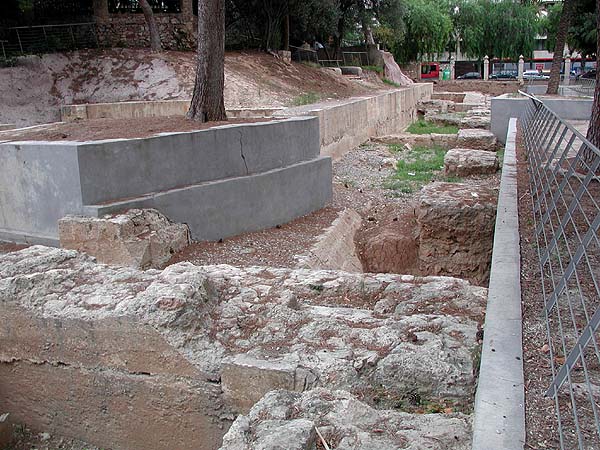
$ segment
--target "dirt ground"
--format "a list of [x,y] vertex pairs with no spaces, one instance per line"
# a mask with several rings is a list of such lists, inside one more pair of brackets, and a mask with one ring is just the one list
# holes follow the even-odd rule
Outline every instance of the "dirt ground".
[[[195,53],[169,51],[158,54],[142,49],[96,49],[21,58],[18,67],[0,68],[0,123],[9,123],[23,126],[60,121],[59,106],[66,104],[71,104],[150,100],[187,99],[191,98],[195,76]],[[270,55],[259,52],[228,52],[225,59],[225,102],[227,108],[286,106],[291,105],[299,95],[311,92],[323,100],[349,97],[387,88],[375,75],[359,81],[349,79],[330,71],[298,63],[286,64]]]
[[147,137],[167,132],[186,132],[202,130],[222,125],[263,122],[268,122],[272,119],[232,119],[228,121],[202,123],[188,119],[183,116],[173,116],[171,117],[152,117],[141,119],[100,119],[84,120],[68,123],[56,123],[19,131],[10,131],[0,132],[0,141],[30,140],[35,141],[88,141],[108,139],[130,139]]

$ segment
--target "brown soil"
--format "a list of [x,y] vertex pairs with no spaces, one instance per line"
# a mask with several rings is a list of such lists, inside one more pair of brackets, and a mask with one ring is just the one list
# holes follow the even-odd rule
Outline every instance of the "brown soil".
[[[0,105],[0,123],[9,123],[23,126],[59,121],[59,105],[142,100],[190,99],[192,95],[195,76],[195,52],[182,52],[168,51],[156,54],[144,49],[94,49],[26,57],[18,67],[0,68]],[[345,98],[387,88],[377,76],[365,76],[363,80],[353,80],[326,70],[298,63],[286,64],[270,55],[262,52],[229,52],[225,58],[225,104],[227,108],[289,106],[299,95],[309,92],[316,93],[321,100]]]
[[137,118],[129,119],[103,119],[83,120],[70,123],[56,123],[25,130],[9,131],[0,133],[0,141],[20,141],[24,140],[41,141],[90,141],[108,139],[131,139],[148,137],[167,132],[188,132],[202,130],[223,125],[247,123],[267,122],[272,119],[232,119],[228,121],[202,123],[188,119],[183,116]]
[[491,81],[475,80],[450,80],[446,81],[437,81],[434,85],[434,91],[445,92],[471,92],[469,91],[479,92],[487,95],[496,96],[508,93],[516,93],[521,87],[517,81],[499,81],[495,80]]
[[526,448],[533,449],[559,448],[554,401],[544,395],[552,376],[549,359],[544,347],[547,343],[547,338],[543,315],[544,299],[540,277],[532,211],[531,194],[529,190],[529,177],[527,171],[528,165],[520,132],[517,140],[519,217],[521,244],[521,279],[523,330],[524,375],[526,403]]
[[0,254],[4,253],[8,253],[18,251],[28,247],[30,246],[26,244],[18,244],[10,242],[6,242],[0,241]]

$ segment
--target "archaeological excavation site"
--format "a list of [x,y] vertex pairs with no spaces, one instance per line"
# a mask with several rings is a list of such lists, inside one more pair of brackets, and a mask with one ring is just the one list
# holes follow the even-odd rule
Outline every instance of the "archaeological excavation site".
[[[397,2],[351,2],[223,0],[72,0],[9,1],[0,20],[0,450],[591,450],[600,448],[600,381],[599,198],[600,150],[586,135],[594,108],[588,81],[562,79],[557,95],[540,94],[554,82],[540,73],[528,81],[536,61],[517,52],[514,64],[490,54],[469,62],[459,50],[417,48],[428,36],[418,36]],[[435,3],[407,0],[407,12]],[[440,5],[421,11],[424,20],[435,14]]]

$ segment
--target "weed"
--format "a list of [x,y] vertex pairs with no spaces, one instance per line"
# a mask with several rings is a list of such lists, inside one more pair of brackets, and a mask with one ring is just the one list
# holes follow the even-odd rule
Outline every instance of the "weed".
[[301,106],[310,104],[318,102],[320,100],[320,96],[316,93],[312,92],[308,92],[303,94],[302,94],[295,98],[294,98],[292,102],[293,106]]
[[396,87],[402,87],[399,84],[393,81],[386,78],[383,78],[383,83]]
[[443,166],[445,151],[442,147],[426,147],[418,146],[407,152],[402,152],[402,159],[397,162],[396,171],[389,179],[384,182],[384,188],[396,191],[405,194],[409,194],[418,190],[424,185],[434,179]]
[[315,284],[309,284],[309,288],[318,292],[322,292],[324,290],[324,286],[323,285]]
[[505,150],[503,148],[497,151],[497,156],[499,163],[500,168],[502,168],[504,157]]
[[383,74],[384,70],[383,67],[370,65],[366,65],[368,66],[361,66],[363,70],[377,72],[375,73],[382,74]]
[[0,68],[15,67],[18,65],[18,61],[16,57],[0,57]]
[[462,182],[462,178],[454,176],[445,176],[444,178],[443,176],[443,181],[451,183],[458,183]]
[[458,127],[453,125],[439,125],[420,119],[416,122],[415,122],[408,127],[407,132],[409,133],[422,135],[423,134],[429,134],[433,133],[442,134],[454,134],[458,133]]

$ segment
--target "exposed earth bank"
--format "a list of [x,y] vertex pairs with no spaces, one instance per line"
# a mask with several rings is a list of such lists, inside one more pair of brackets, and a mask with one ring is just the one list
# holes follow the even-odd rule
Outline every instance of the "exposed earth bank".
[[[59,107],[64,104],[98,103],[140,100],[191,99],[195,75],[195,52],[166,52],[155,54],[143,49],[104,49],[100,50],[86,50],[20,58],[17,67],[0,68],[0,123],[8,123],[22,126],[59,121]],[[227,53],[225,60],[225,103],[228,108],[259,106],[288,106],[294,104],[302,94],[311,93],[312,101],[348,97],[386,88],[385,84],[373,74],[362,80],[350,80],[329,70],[298,63],[287,64],[266,53],[252,52]]]

